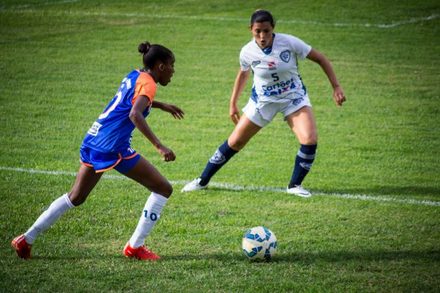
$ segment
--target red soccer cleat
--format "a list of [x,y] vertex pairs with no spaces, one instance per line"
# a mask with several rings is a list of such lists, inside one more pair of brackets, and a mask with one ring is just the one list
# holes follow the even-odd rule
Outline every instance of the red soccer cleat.
[[16,250],[17,254],[20,258],[27,259],[31,258],[31,245],[28,244],[25,239],[24,234],[22,234],[13,239],[11,243],[12,247]]
[[145,245],[141,246],[137,248],[132,248],[129,243],[128,241],[123,250],[123,253],[126,257],[133,258],[133,257],[139,260],[148,260],[152,261],[160,259],[160,256],[157,255],[148,249],[147,249]]

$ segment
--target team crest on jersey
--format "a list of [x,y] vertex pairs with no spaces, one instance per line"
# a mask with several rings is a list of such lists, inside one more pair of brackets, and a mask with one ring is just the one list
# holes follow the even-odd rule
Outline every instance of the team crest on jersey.
[[286,50],[282,52],[281,51],[280,58],[280,59],[286,63],[288,63],[290,61],[291,55],[290,51]]

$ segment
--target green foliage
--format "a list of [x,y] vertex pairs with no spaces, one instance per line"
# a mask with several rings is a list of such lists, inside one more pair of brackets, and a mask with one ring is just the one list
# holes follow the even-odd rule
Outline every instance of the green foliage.
[[[225,1],[102,1],[2,1],[0,5],[0,163],[0,282],[2,291],[198,291],[202,292],[299,291],[437,291],[440,287],[440,232],[439,207],[398,202],[363,201],[329,196],[330,193],[363,194],[406,200],[438,201],[440,193],[440,103],[439,6],[436,1]],[[74,172],[78,167],[78,150],[84,134],[114,94],[124,74],[142,64],[136,45],[145,40],[170,46],[176,56],[176,73],[170,86],[159,88],[157,99],[181,106],[187,115],[182,122],[156,110],[147,120],[160,139],[177,153],[177,162],[163,163],[151,145],[136,131],[132,146],[147,158],[170,180],[179,182],[191,180],[199,175],[207,160],[234,128],[228,117],[229,97],[238,67],[238,51],[251,38],[247,29],[249,16],[257,7],[271,10],[278,21],[276,31],[297,35],[330,58],[349,100],[341,109],[333,105],[331,88],[320,67],[309,61],[302,61],[300,69],[313,103],[320,136],[317,161],[304,184],[316,195],[306,200],[275,191],[257,192],[214,188],[194,194],[180,194],[178,184],[147,244],[164,259],[156,263],[131,261],[122,257],[121,250],[135,227],[148,192],[129,180],[103,179],[84,205],[69,212],[34,244],[32,261],[23,261],[17,258],[9,246],[10,239],[27,229],[50,202],[71,188],[74,178],[67,175],[32,174],[7,170],[3,167]],[[250,142],[248,146],[217,174],[213,181],[247,186],[283,187],[287,184],[298,144],[280,116]],[[241,236],[248,227],[265,225],[274,231],[279,241],[278,256],[270,263],[249,263],[240,252]],[[248,98],[245,93],[239,103],[244,106]]]

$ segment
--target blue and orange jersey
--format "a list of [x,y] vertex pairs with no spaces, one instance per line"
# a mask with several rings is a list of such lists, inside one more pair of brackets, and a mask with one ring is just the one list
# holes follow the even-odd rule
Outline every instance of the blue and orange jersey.
[[83,141],[83,145],[87,146],[97,151],[106,153],[111,152],[118,152],[122,150],[126,150],[130,145],[132,134],[135,126],[129,118],[129,114],[136,100],[140,96],[145,96],[151,101],[150,105],[143,113],[145,118],[149,115],[156,92],[157,86],[153,78],[147,73],[134,70],[123,79],[119,88],[116,94],[88,131]]

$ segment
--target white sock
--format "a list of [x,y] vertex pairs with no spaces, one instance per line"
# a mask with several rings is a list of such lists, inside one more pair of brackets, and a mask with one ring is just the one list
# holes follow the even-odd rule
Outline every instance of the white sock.
[[24,235],[25,239],[28,244],[33,244],[38,235],[44,231],[48,228],[63,214],[69,209],[74,207],[69,198],[67,193],[53,201],[49,208],[43,212],[35,222]]
[[131,247],[137,248],[143,245],[146,237],[148,236],[155,224],[160,217],[160,214],[168,199],[162,195],[152,192],[147,201],[145,205],[137,226],[132,236],[129,241]]

